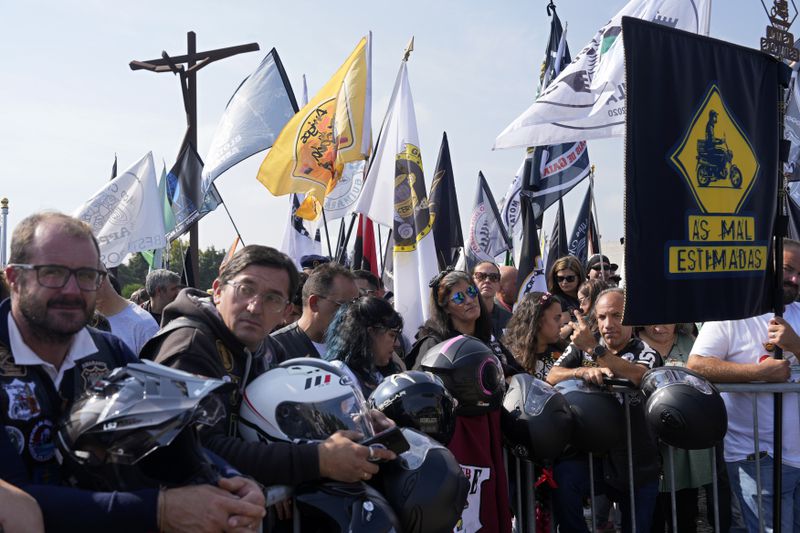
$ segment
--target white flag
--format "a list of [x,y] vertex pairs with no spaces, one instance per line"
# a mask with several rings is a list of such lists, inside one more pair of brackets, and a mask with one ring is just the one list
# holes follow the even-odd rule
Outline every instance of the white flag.
[[681,30],[707,34],[710,20],[709,0],[632,0],[611,19],[580,52],[526,111],[505,128],[495,141],[494,149],[548,145],[624,135],[625,124],[626,94],[624,75],[624,52],[620,18],[627,16],[648,20]]
[[424,177],[413,101],[407,75],[407,66],[405,60],[401,65],[373,159],[360,197],[355,210],[384,225],[393,228],[394,306],[404,319],[404,332],[408,338],[414,338],[419,326],[429,317],[430,279],[438,273],[438,267]]
[[309,225],[317,226],[316,225],[305,221],[296,215],[296,211],[306,196],[299,193],[293,193],[289,195],[290,201],[290,212],[282,244],[280,250],[291,258],[295,263],[299,270],[303,270],[300,261],[304,255],[321,255],[321,246],[319,230],[314,228],[309,228]]
[[105,185],[84,204],[74,212],[73,216],[89,224],[98,240],[100,249],[101,260],[108,269],[120,265],[130,253],[163,248],[167,245],[166,241],[162,205],[157,186],[152,152],[148,152],[143,158]]

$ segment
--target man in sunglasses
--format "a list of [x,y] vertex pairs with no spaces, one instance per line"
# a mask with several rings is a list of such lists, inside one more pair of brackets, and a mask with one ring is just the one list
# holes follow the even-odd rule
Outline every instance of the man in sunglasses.
[[[291,259],[275,249],[258,245],[248,245],[240,250],[223,266],[214,282],[211,299],[205,292],[189,288],[181,291],[175,301],[164,308],[161,331],[143,348],[141,357],[196,374],[229,381],[237,385],[235,393],[225,395],[225,416],[216,426],[200,429],[203,445],[264,485],[295,485],[325,477],[348,482],[369,479],[378,467],[369,461],[370,450],[350,440],[346,434],[337,433],[321,444],[302,444],[247,442],[239,438],[236,423],[245,387],[277,361],[289,358],[278,343],[268,333],[281,322],[299,282],[299,274]],[[305,290],[318,274],[333,268],[328,264],[317,267],[303,286]],[[395,454],[381,449],[379,458],[391,459]]]
[[512,315],[512,314],[496,301],[495,298],[500,288],[501,276],[500,270],[494,262],[484,261],[475,266],[472,275],[473,280],[480,292],[483,303],[486,310],[490,316],[492,327],[492,333],[495,339],[501,339],[505,328]]
[[618,265],[610,262],[607,256],[599,254],[594,254],[589,259],[587,263],[587,279],[600,279],[608,282],[615,275]]
[[337,263],[327,263],[318,266],[312,271],[303,287],[302,295],[303,305],[302,314],[298,321],[274,332],[272,336],[282,347],[289,358],[302,357],[324,357],[326,352],[325,334],[339,307],[359,297],[359,290],[352,272]]
[[106,277],[97,241],[86,223],[61,213],[41,213],[27,217],[15,228],[12,238],[9,263],[4,270],[12,295],[0,304],[0,468],[0,477],[18,485],[35,497],[42,510],[46,529],[69,531],[157,530],[162,526],[175,530],[198,530],[197,517],[205,518],[204,528],[231,529],[257,527],[263,515],[264,498],[256,484],[241,477],[221,480],[218,487],[203,485],[165,490],[149,489],[132,492],[102,493],[62,486],[67,477],[57,459],[54,437],[59,420],[75,399],[115,368],[137,360],[132,352],[116,336],[86,327],[95,310],[97,290]]

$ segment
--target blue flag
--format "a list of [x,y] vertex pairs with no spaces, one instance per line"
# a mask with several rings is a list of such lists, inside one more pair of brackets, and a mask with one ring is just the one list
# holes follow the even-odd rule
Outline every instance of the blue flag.
[[585,266],[589,256],[594,253],[598,253],[599,249],[597,235],[597,230],[594,221],[592,210],[593,188],[590,186],[587,191],[575,222],[568,244],[568,254],[577,257]]
[[277,51],[273,48],[254,72],[241,83],[229,101],[213,136],[206,159],[206,165],[202,177],[202,191],[207,192],[216,178],[228,169],[252,155],[271,147],[281,130],[298,109],[294,95]]
[[223,202],[213,183],[206,196],[200,193],[200,178],[203,168],[203,163],[190,143],[185,143],[176,162],[166,176],[166,188],[167,196],[174,218],[174,227],[166,234],[169,241],[173,240],[187,231],[192,224],[217,207]]

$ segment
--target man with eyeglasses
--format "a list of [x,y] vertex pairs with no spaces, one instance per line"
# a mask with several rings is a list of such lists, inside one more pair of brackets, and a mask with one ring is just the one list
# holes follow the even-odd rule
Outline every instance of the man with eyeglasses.
[[484,261],[474,267],[472,275],[474,281],[480,292],[483,303],[486,310],[490,316],[493,336],[498,340],[502,338],[504,330],[512,314],[496,301],[495,298],[500,288],[501,276],[500,270],[494,262]]
[[[131,492],[96,492],[63,486],[66,481],[57,457],[53,436],[61,416],[68,411],[72,402],[115,368],[137,360],[132,352],[115,336],[86,326],[94,312],[97,290],[107,275],[100,260],[98,244],[88,224],[61,213],[41,213],[27,217],[15,228],[12,238],[9,263],[5,269],[12,296],[0,303],[0,467],[0,477],[18,485],[34,497],[41,508],[47,530],[72,531],[157,530],[160,525],[173,530],[244,529],[257,526],[263,515],[264,499],[256,484],[241,477],[221,480],[219,486],[202,485],[165,490],[149,489]],[[198,516],[206,519],[202,529],[197,523]]]
[[298,321],[272,333],[272,338],[280,344],[289,358],[302,357],[324,358],[326,351],[326,343],[325,336],[329,325],[341,305],[348,303],[359,297],[359,290],[356,284],[355,277],[351,271],[336,263],[326,263],[316,267],[310,274],[302,290],[303,307],[302,314]]
[[[244,389],[254,379],[266,371],[278,361],[288,358],[282,347],[268,334],[282,320],[299,281],[299,276],[293,261],[284,254],[272,248],[258,245],[249,245],[240,250],[223,266],[213,284],[213,295],[191,288],[182,290],[174,302],[164,308],[161,331],[143,348],[141,356],[192,373],[230,381],[237,385],[236,391],[224,397],[226,410],[225,417],[215,426],[201,429],[200,434],[203,444],[242,472],[267,485],[278,484],[295,485],[325,477],[348,482],[363,480],[377,471],[377,467],[369,461],[369,449],[353,442],[339,432],[320,444],[301,444],[246,442],[237,435],[237,422]],[[395,455],[385,451],[381,458],[390,459]]]

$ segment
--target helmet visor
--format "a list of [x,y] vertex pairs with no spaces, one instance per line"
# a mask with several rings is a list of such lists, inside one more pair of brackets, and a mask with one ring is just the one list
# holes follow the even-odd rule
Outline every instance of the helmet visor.
[[408,470],[416,470],[423,464],[429,451],[438,448],[445,448],[444,446],[424,434],[408,428],[401,428],[401,432],[409,444],[410,449],[400,455],[403,466]]
[[327,400],[315,402],[304,402],[284,401],[277,406],[276,417],[279,429],[291,439],[297,441],[321,441],[326,439],[332,434],[340,430],[351,430],[356,431],[367,437],[374,435],[365,402],[359,400],[355,394],[349,393]]
[[548,400],[558,393],[551,385],[540,380],[536,379],[530,382],[525,399],[524,407],[526,413],[532,416],[538,416],[544,408]]
[[683,384],[691,386],[704,394],[711,395],[713,391],[712,387],[708,381],[692,373],[681,367],[659,367],[648,372],[644,377],[641,384],[641,388],[645,395],[649,395],[658,389],[672,385]]

